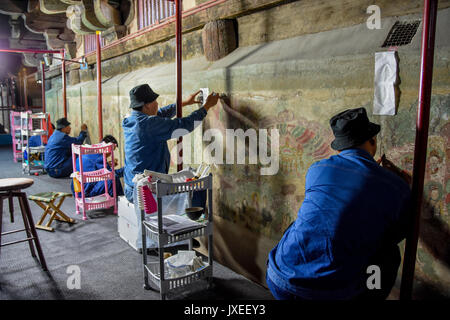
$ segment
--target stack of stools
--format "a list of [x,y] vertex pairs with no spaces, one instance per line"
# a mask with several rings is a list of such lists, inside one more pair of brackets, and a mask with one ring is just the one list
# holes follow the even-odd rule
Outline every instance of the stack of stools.
[[[3,246],[15,244],[28,241],[32,257],[36,257],[35,250],[33,244],[35,245],[43,271],[47,271],[47,266],[45,260],[34,224],[32,216],[26,194],[20,190],[30,187],[35,182],[31,179],[27,178],[7,178],[5,179],[0,179],[0,251]],[[6,197],[9,201],[10,220],[13,224],[14,220],[14,215],[13,200],[15,196],[18,199],[25,228],[2,233],[3,201]],[[25,231],[27,236],[25,239],[8,242],[2,244],[2,238],[6,235],[22,231]]]

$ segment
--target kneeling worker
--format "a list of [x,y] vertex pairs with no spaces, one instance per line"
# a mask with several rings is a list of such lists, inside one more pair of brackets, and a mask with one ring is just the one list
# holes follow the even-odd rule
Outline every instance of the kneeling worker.
[[72,163],[72,157],[71,144],[82,144],[87,136],[87,125],[82,123],[80,135],[76,138],[69,136],[71,130],[70,123],[66,118],[62,118],[56,121],[56,131],[51,135],[45,148],[45,161],[44,168],[50,176],[54,178],[69,177],[73,170]]
[[[168,173],[170,162],[170,153],[166,141],[175,138],[173,134],[176,129],[184,129],[190,132],[194,129],[194,122],[203,120],[207,114],[208,110],[217,104],[219,97],[218,93],[211,93],[207,98],[204,106],[193,112],[187,117],[172,119],[176,113],[176,104],[172,104],[164,107],[158,110],[158,103],[156,100],[159,95],[152,90],[148,84],[142,84],[130,90],[130,108],[133,109],[130,116],[126,117],[123,121],[122,125],[124,130],[125,146],[125,168],[124,172],[125,188],[125,195],[129,202],[133,202],[133,194],[134,184],[132,180],[137,173],[142,173],[145,169],[162,173]],[[182,102],[182,107],[198,103],[194,98],[201,92],[199,91],[190,96],[187,100]]]
[[[369,122],[365,108],[347,110],[336,115],[329,121],[335,137],[331,145],[339,154],[315,163],[307,171],[305,183],[305,197],[295,221],[288,227],[280,241],[269,254],[266,283],[276,299],[323,300],[372,299],[385,299],[394,285],[400,261],[400,254],[398,243],[405,237],[409,211],[410,188],[407,182],[389,170],[379,165],[373,158],[377,149],[376,136],[380,130],[380,125]],[[368,272],[369,266],[377,266],[381,285],[372,289],[367,283],[372,274]]]

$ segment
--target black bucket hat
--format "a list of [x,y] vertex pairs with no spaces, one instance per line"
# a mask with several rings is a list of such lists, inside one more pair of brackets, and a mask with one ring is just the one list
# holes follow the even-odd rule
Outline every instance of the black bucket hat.
[[59,130],[64,128],[72,124],[64,117],[65,118],[61,118],[56,121],[56,129]]
[[157,99],[159,95],[152,90],[148,84],[144,84],[137,86],[130,90],[129,94],[130,96],[130,108],[138,108],[144,106],[144,104],[152,102]]
[[346,110],[334,116],[330,119],[330,123],[335,139],[331,144],[332,149],[339,151],[357,146],[363,143],[378,134],[380,130],[380,125],[370,122],[367,116],[366,108],[357,108]]

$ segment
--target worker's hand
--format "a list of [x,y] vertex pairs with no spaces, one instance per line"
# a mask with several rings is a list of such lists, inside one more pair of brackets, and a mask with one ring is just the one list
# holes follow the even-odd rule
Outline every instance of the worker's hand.
[[217,93],[212,92],[206,99],[206,101],[204,105],[204,107],[208,112],[208,110],[216,105],[219,99],[219,94]]
[[[114,167],[117,167],[118,163],[118,160],[116,159],[114,159]],[[112,168],[112,161],[110,160],[109,159],[108,163]]]
[[407,182],[410,186],[412,181],[412,176],[405,170],[403,170],[395,165],[394,163],[386,158],[384,154],[383,155],[378,161],[377,159],[377,163],[381,164],[381,166],[394,173],[400,177]]
[[188,99],[182,102],[182,106],[185,107],[183,106],[191,105],[197,103],[201,103],[201,101],[197,100],[196,101],[196,96],[202,91],[200,90],[195,93],[191,95],[190,95]]
[[81,127],[81,131],[87,131],[87,129],[88,129],[86,124],[82,124]]

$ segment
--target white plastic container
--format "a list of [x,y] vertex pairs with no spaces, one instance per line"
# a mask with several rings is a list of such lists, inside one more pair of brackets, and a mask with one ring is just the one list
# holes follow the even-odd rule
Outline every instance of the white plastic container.
[[138,221],[135,211],[134,205],[127,200],[125,196],[118,196],[118,228],[119,236],[132,247],[136,250],[142,249],[142,244],[140,222],[139,224],[140,218]]

